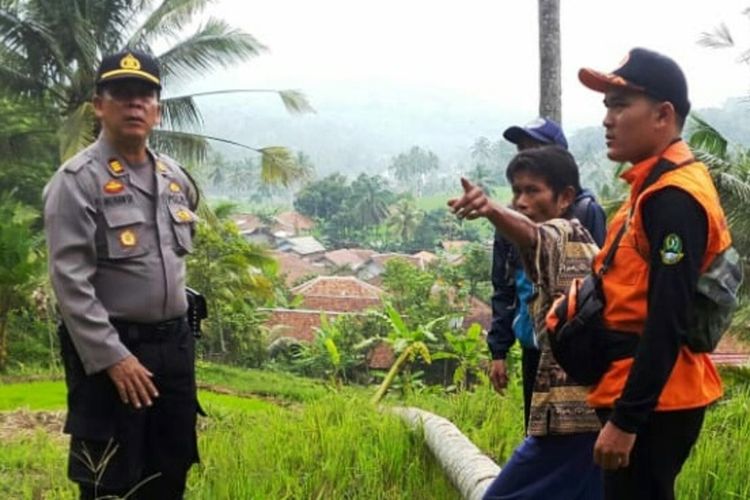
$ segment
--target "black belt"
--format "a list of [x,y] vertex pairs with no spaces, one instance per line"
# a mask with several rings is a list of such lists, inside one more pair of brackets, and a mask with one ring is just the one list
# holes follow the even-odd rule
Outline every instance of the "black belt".
[[141,323],[112,319],[111,323],[119,332],[125,343],[156,343],[175,338],[182,330],[187,329],[187,320],[186,316],[155,323]]

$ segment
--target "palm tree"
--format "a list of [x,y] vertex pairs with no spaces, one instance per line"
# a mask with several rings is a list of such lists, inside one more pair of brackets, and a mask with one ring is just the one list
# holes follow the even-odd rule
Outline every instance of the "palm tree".
[[479,186],[488,196],[491,196],[494,189],[499,184],[497,176],[493,175],[491,169],[482,163],[478,163],[473,170],[468,173],[468,176],[472,182]]
[[423,215],[422,211],[417,208],[415,201],[411,198],[403,198],[391,207],[391,214],[388,224],[400,240],[402,244],[412,239],[418,226],[422,219]]
[[385,188],[383,177],[377,176],[368,176],[363,173],[351,183],[352,197],[355,201],[353,211],[357,219],[363,228],[370,226],[376,226],[382,222],[388,217],[389,213],[387,202],[392,193]]
[[[168,47],[156,56],[162,67],[162,77],[167,89],[176,83],[192,81],[218,67],[226,67],[243,62],[267,49],[252,36],[230,26],[222,20],[210,18],[191,34],[182,36],[184,30],[211,0],[96,0],[0,0],[0,89],[12,95],[33,96],[44,100],[59,113],[60,121],[54,125],[58,133],[60,158],[65,160],[94,140],[95,130],[92,98],[96,68],[103,54],[113,53],[127,47],[155,53],[154,47]],[[158,149],[182,158],[202,160],[206,155],[209,140],[225,142],[255,151],[262,155],[262,180],[286,183],[300,174],[290,152],[280,147],[258,148],[196,133],[203,123],[195,98],[202,95],[230,92],[277,92],[288,110],[295,112],[306,112],[312,109],[299,91],[233,89],[191,95],[169,96],[162,99],[163,111],[162,128],[153,133],[152,142]]]
[[561,110],[561,78],[560,35],[560,0],[538,0],[539,45],[540,67],[540,93],[539,116],[548,117],[560,123],[562,115]]
[[690,131],[689,142],[697,158],[707,165],[716,186],[732,232],[733,242],[742,256],[750,255],[750,219],[747,215],[747,207],[750,202],[750,150],[737,144],[732,144],[717,130],[694,113],[691,113],[689,127]]
[[492,160],[492,144],[488,138],[483,136],[478,138],[477,138],[471,148],[471,157],[475,162],[487,164]]

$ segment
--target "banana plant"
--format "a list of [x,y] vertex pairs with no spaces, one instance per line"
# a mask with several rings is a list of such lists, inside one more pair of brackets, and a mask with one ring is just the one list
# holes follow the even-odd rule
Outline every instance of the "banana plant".
[[453,374],[453,384],[462,391],[468,388],[472,376],[482,379],[487,379],[482,367],[487,358],[485,342],[482,336],[482,326],[474,322],[464,334],[454,334],[450,332],[445,332],[444,337],[450,348],[450,351],[439,351],[432,356],[432,360],[447,359],[455,360],[458,364]]
[[432,330],[437,323],[446,320],[447,316],[442,316],[432,320],[426,324],[411,329],[407,326],[399,312],[390,304],[386,302],[385,307],[386,314],[380,316],[388,322],[391,331],[384,340],[392,347],[397,357],[371,400],[373,404],[377,404],[382,400],[400,371],[416,360],[421,358],[425,363],[430,364],[433,360],[427,343],[438,341]]

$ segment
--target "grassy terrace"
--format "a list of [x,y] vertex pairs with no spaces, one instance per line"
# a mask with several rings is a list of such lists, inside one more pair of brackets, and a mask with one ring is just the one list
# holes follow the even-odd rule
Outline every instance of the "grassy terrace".
[[[199,435],[202,464],[191,471],[188,498],[199,499],[331,498],[452,499],[459,497],[430,456],[420,435],[408,432],[398,419],[373,409],[368,402],[371,391],[359,388],[332,388],[313,381],[267,371],[244,370],[202,363],[198,368],[201,384],[200,399],[211,418],[201,419]],[[77,493],[65,477],[66,437],[58,433],[65,396],[63,381],[38,381],[0,384],[0,498],[27,498],[74,499]],[[750,373],[745,370],[724,371],[728,395],[708,412],[702,436],[678,483],[678,498],[694,499],[750,498],[750,486],[745,479],[750,463]],[[499,462],[505,461],[522,435],[521,394],[517,384],[512,384],[504,398],[497,397],[487,386],[474,392],[449,397],[438,393],[423,393],[404,401],[389,399],[386,403],[418,406],[449,418],[476,443]]]

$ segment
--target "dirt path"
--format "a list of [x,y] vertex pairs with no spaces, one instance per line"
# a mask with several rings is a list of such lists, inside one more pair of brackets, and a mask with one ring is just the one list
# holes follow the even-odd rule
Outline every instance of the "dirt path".
[[64,421],[65,411],[39,411],[19,410],[10,412],[0,412],[0,442],[6,441],[32,435],[38,430],[42,430],[51,435],[59,436],[61,440],[68,439],[62,432]]

